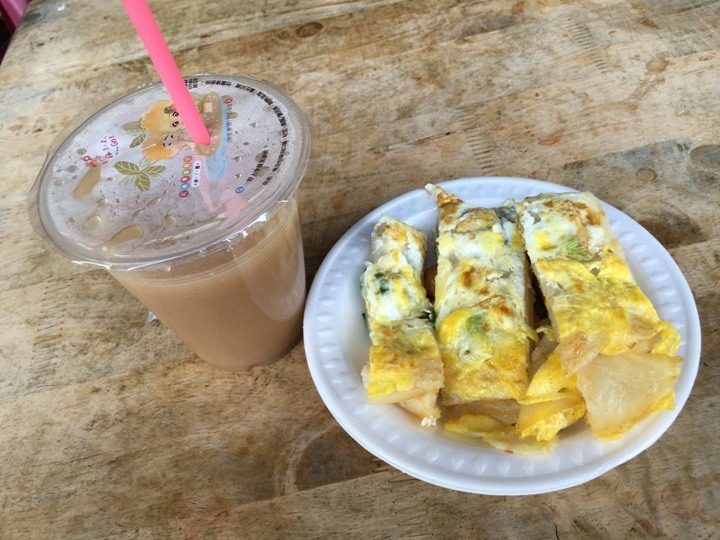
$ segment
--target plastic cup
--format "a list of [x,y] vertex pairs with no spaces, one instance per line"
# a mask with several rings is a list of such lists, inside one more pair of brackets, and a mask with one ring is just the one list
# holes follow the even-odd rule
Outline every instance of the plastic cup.
[[33,224],[53,246],[73,262],[105,268],[200,357],[220,369],[239,370],[274,361],[291,349],[300,337],[306,289],[303,252],[296,193],[307,166],[310,145],[308,124],[300,110],[285,93],[273,85],[246,77],[205,75],[185,78],[212,138],[208,146],[192,143],[161,84],[144,87],[122,97],[88,118],[50,153],[29,197]]

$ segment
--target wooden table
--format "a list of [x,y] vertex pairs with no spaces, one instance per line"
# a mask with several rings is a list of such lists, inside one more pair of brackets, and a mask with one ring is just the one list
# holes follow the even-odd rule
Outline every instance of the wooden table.
[[45,150],[63,126],[93,103],[157,78],[119,2],[33,0],[0,67],[0,139],[3,195],[0,200],[1,298],[0,376],[0,538],[136,537],[540,538],[719,537],[720,240],[720,3],[695,0],[653,1],[526,0],[513,2],[268,0],[210,2],[157,0],[150,3],[183,72],[242,73],[283,85],[307,113],[316,135],[313,156],[300,196],[309,277],[341,234],[372,208],[426,182],[473,176],[525,176],[591,190],[641,223],[659,239],[680,265],[695,295],[703,325],[703,354],[696,384],[680,417],[658,442],[635,459],[582,486],[550,494],[515,498],[468,495],[414,480],[373,457],[345,434],[323,405],[307,370],[302,342],[278,363],[239,374],[209,368],[160,324],[146,325],[143,307],[103,271],[86,271],[61,259],[36,237],[27,219],[26,196],[42,164]]

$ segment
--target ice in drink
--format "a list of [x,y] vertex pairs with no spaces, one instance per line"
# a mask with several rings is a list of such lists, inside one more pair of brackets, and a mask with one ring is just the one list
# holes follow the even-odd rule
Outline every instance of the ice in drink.
[[292,101],[275,86],[243,77],[196,76],[186,80],[212,137],[209,146],[195,145],[186,135],[179,116],[159,85],[143,88],[113,103],[87,120],[50,155],[33,191],[31,206],[35,223],[55,247],[76,262],[104,267],[203,359],[224,369],[241,369],[275,360],[286,352],[299,338],[305,294],[305,276],[296,191],[307,165],[309,138],[306,121]]

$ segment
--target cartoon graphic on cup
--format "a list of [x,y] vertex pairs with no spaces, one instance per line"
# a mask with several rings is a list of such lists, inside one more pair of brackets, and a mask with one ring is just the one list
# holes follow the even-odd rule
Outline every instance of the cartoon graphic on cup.
[[170,158],[184,148],[192,147],[193,142],[183,131],[183,126],[178,113],[174,108],[171,101],[163,100],[151,106],[138,123],[148,135],[142,144],[142,153],[152,161],[157,161]]
[[193,154],[192,159],[185,158],[184,162],[193,168],[182,170],[188,181],[182,183],[181,198],[188,195],[188,188],[197,188],[209,210],[224,208],[224,218],[231,222],[248,205],[247,201],[236,189],[229,187],[212,196],[209,187],[209,183],[221,179],[227,170],[228,162],[227,150],[228,134],[226,128],[228,115],[227,105],[215,91],[201,96],[193,93],[195,103],[211,136],[211,141],[209,145],[194,144],[187,133],[181,119],[170,100],[161,100],[149,107],[138,122],[127,124],[124,127],[127,132],[136,136],[130,145],[134,147],[140,144],[143,156],[151,163],[169,159],[184,150],[190,150]]

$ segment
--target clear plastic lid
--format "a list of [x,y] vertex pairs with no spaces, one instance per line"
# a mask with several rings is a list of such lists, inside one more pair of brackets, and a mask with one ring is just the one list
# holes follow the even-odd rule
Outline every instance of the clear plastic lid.
[[50,152],[30,195],[31,218],[35,226],[62,253],[73,261],[119,270],[129,270],[207,252],[222,247],[225,241],[249,232],[254,225],[264,223],[292,195],[305,172],[309,155],[309,128],[303,114],[286,94],[271,84],[240,76],[199,75],[185,78],[212,138],[208,146],[193,144],[161,83],[141,88],[94,113]]

